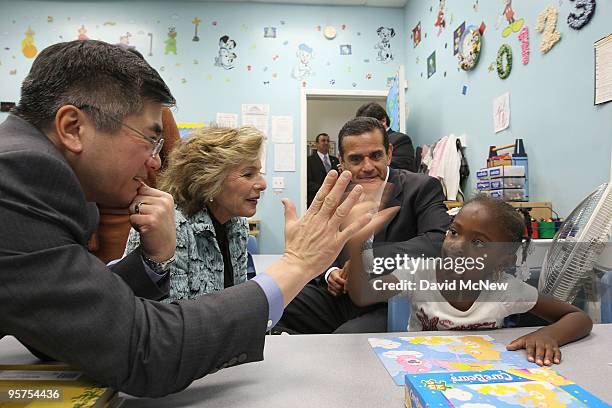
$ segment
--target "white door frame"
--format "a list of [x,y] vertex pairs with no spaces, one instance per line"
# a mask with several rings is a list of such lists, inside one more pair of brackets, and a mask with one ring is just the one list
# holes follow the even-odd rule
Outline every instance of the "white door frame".
[[[350,99],[363,98],[364,102],[369,99],[382,97],[386,98],[388,94],[388,90],[347,90],[325,89],[314,89],[302,88],[300,98],[301,123],[300,126],[300,143],[299,147],[300,155],[303,155],[307,147],[307,99],[315,97],[320,97],[332,99],[340,99],[345,98]],[[302,216],[306,210],[307,188],[307,161],[305,156],[301,161],[300,176],[300,209]],[[400,99],[403,93],[404,92],[400,92]]]

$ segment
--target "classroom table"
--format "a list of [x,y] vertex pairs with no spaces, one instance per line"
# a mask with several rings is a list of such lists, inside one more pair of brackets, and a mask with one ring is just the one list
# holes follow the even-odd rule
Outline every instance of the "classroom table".
[[[392,333],[366,334],[267,336],[264,361],[232,367],[196,381],[184,391],[159,399],[140,399],[127,396],[122,408],[143,407],[151,408],[160,407],[318,407],[401,407],[403,402],[403,388],[396,385],[369,346],[367,337],[399,335]],[[608,403],[612,403],[612,324],[595,325],[590,336],[562,348],[563,362],[553,368]],[[0,341],[0,364],[30,363],[35,359],[14,339],[9,337]],[[501,342],[506,343],[534,329],[531,328],[516,328],[489,331],[469,332],[421,332],[408,335],[442,335],[487,334]]]

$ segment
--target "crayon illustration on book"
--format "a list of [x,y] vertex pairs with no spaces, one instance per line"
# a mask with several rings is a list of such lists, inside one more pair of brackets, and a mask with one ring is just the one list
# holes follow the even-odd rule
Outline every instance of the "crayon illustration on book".
[[514,368],[537,368],[537,364],[528,362],[522,352],[507,351],[505,346],[486,335],[469,335],[463,336],[396,337],[376,338],[368,338],[371,346],[397,385],[404,385],[405,374],[416,374],[446,372],[496,370],[502,370]]
[[79,371],[64,365],[0,365],[0,408],[20,408],[24,407],[31,408],[45,407],[64,408],[115,408],[121,405],[122,399],[118,398],[115,390],[98,384],[85,376]]
[[549,368],[533,368],[446,373],[410,374],[405,376],[405,406],[409,408],[414,407],[466,408],[470,407],[487,408],[546,407],[563,408],[607,408],[611,406]]

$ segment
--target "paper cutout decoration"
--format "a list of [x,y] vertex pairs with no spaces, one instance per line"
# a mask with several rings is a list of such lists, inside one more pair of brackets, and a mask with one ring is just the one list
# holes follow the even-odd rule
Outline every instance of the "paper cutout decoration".
[[276,27],[264,27],[264,38],[276,38],[277,36],[277,31]]
[[473,8],[474,12],[478,12],[479,10],[479,0],[475,0],[474,5],[473,3]]
[[523,65],[527,65],[529,62],[529,52],[530,54],[529,45],[529,31],[527,26],[524,26],[519,33],[518,38],[521,43],[521,61]]
[[417,47],[421,41],[421,22],[419,21],[416,26],[412,29],[413,37],[413,48]]
[[508,92],[494,99],[493,104],[494,125],[494,129],[495,133],[497,133],[508,128],[510,120],[510,107],[509,100],[510,94]]
[[439,0],[439,8],[436,21],[435,20],[434,27],[438,27],[438,31],[437,35],[439,36],[443,30],[446,26],[445,15],[445,0]]
[[199,42],[200,40],[199,36],[198,35],[198,28],[202,20],[198,18],[200,17],[196,17],[192,20],[192,24],[194,24],[194,35],[192,39],[193,42]]
[[23,55],[27,58],[34,58],[37,54],[37,49],[34,43],[34,36],[35,32],[29,26],[25,34],[26,37],[22,40],[22,51]]
[[233,51],[236,47],[236,42],[229,37],[227,34],[219,38],[219,49],[218,54],[215,58],[215,66],[221,67],[227,70],[233,69],[236,58],[237,60],[237,56]]
[[436,71],[436,53],[435,51],[428,57],[427,62],[428,78],[430,78]]
[[561,38],[561,33],[556,30],[556,27],[558,15],[558,10],[556,7],[548,5],[538,16],[537,23],[535,28],[537,32],[543,33],[543,37],[540,46],[540,51],[544,54],[548,52]]
[[575,7],[577,11],[582,10],[582,13],[579,14],[573,11],[569,15],[567,21],[569,26],[574,29],[579,30],[589,23],[593,16],[595,12],[596,0],[569,0],[576,2]]
[[393,52],[392,54],[390,39],[395,36],[395,32],[393,28],[385,27],[381,26],[376,31],[379,38],[379,42],[374,46],[374,49],[379,49],[378,53],[377,60],[383,63],[387,63],[393,60]]
[[465,22],[464,22],[459,26],[458,26],[454,33],[453,37],[454,41],[453,55],[455,55],[459,52],[461,40],[465,31]]
[[310,65],[311,60],[313,57],[313,49],[305,43],[301,43],[298,47],[296,54],[298,61],[292,72],[292,77],[298,80],[302,80],[309,77],[309,76],[313,75],[312,69]]
[[165,45],[165,55],[167,55],[171,53],[175,55],[177,54],[177,44],[176,40],[177,34],[176,29],[173,25],[169,28],[168,35],[167,33],[168,38],[164,41]]
[[[512,50],[508,44],[504,44],[498,49],[497,60],[497,70],[498,76],[502,79],[508,78],[511,72],[512,66]],[[503,63],[505,58],[505,64]]]
[[153,56],[152,50],[153,44],[153,33],[150,32],[147,34],[149,38],[149,49],[148,56]]
[[119,43],[115,44],[116,45],[125,49],[135,49],[135,47],[131,45],[130,46],[129,39],[132,35],[128,32],[124,33],[126,34],[120,36],[120,38]]
[[345,45],[340,45],[340,55],[352,55],[352,46],[349,44],[343,44]]
[[524,19],[516,20],[514,11],[512,7],[512,0],[504,0],[505,6],[502,14],[506,19],[509,25],[503,30],[502,35],[505,38],[509,36],[513,32],[518,32],[522,27],[524,23]]
[[82,25],[81,26],[78,30],[78,40],[87,40],[90,38],[86,35],[87,31],[86,26]]
[[474,26],[470,26],[464,33],[460,42],[460,49],[458,55],[459,67],[464,70],[467,71],[474,69],[478,62],[481,50],[482,38],[479,30]]

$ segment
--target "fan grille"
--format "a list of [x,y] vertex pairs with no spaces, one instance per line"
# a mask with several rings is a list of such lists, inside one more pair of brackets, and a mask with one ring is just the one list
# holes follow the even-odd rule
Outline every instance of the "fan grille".
[[612,227],[612,192],[607,183],[600,186],[580,203],[563,224],[554,238],[543,265],[540,280],[540,289],[542,293],[547,294],[564,301],[573,302],[580,288],[580,283],[590,277],[593,265],[607,243]]

